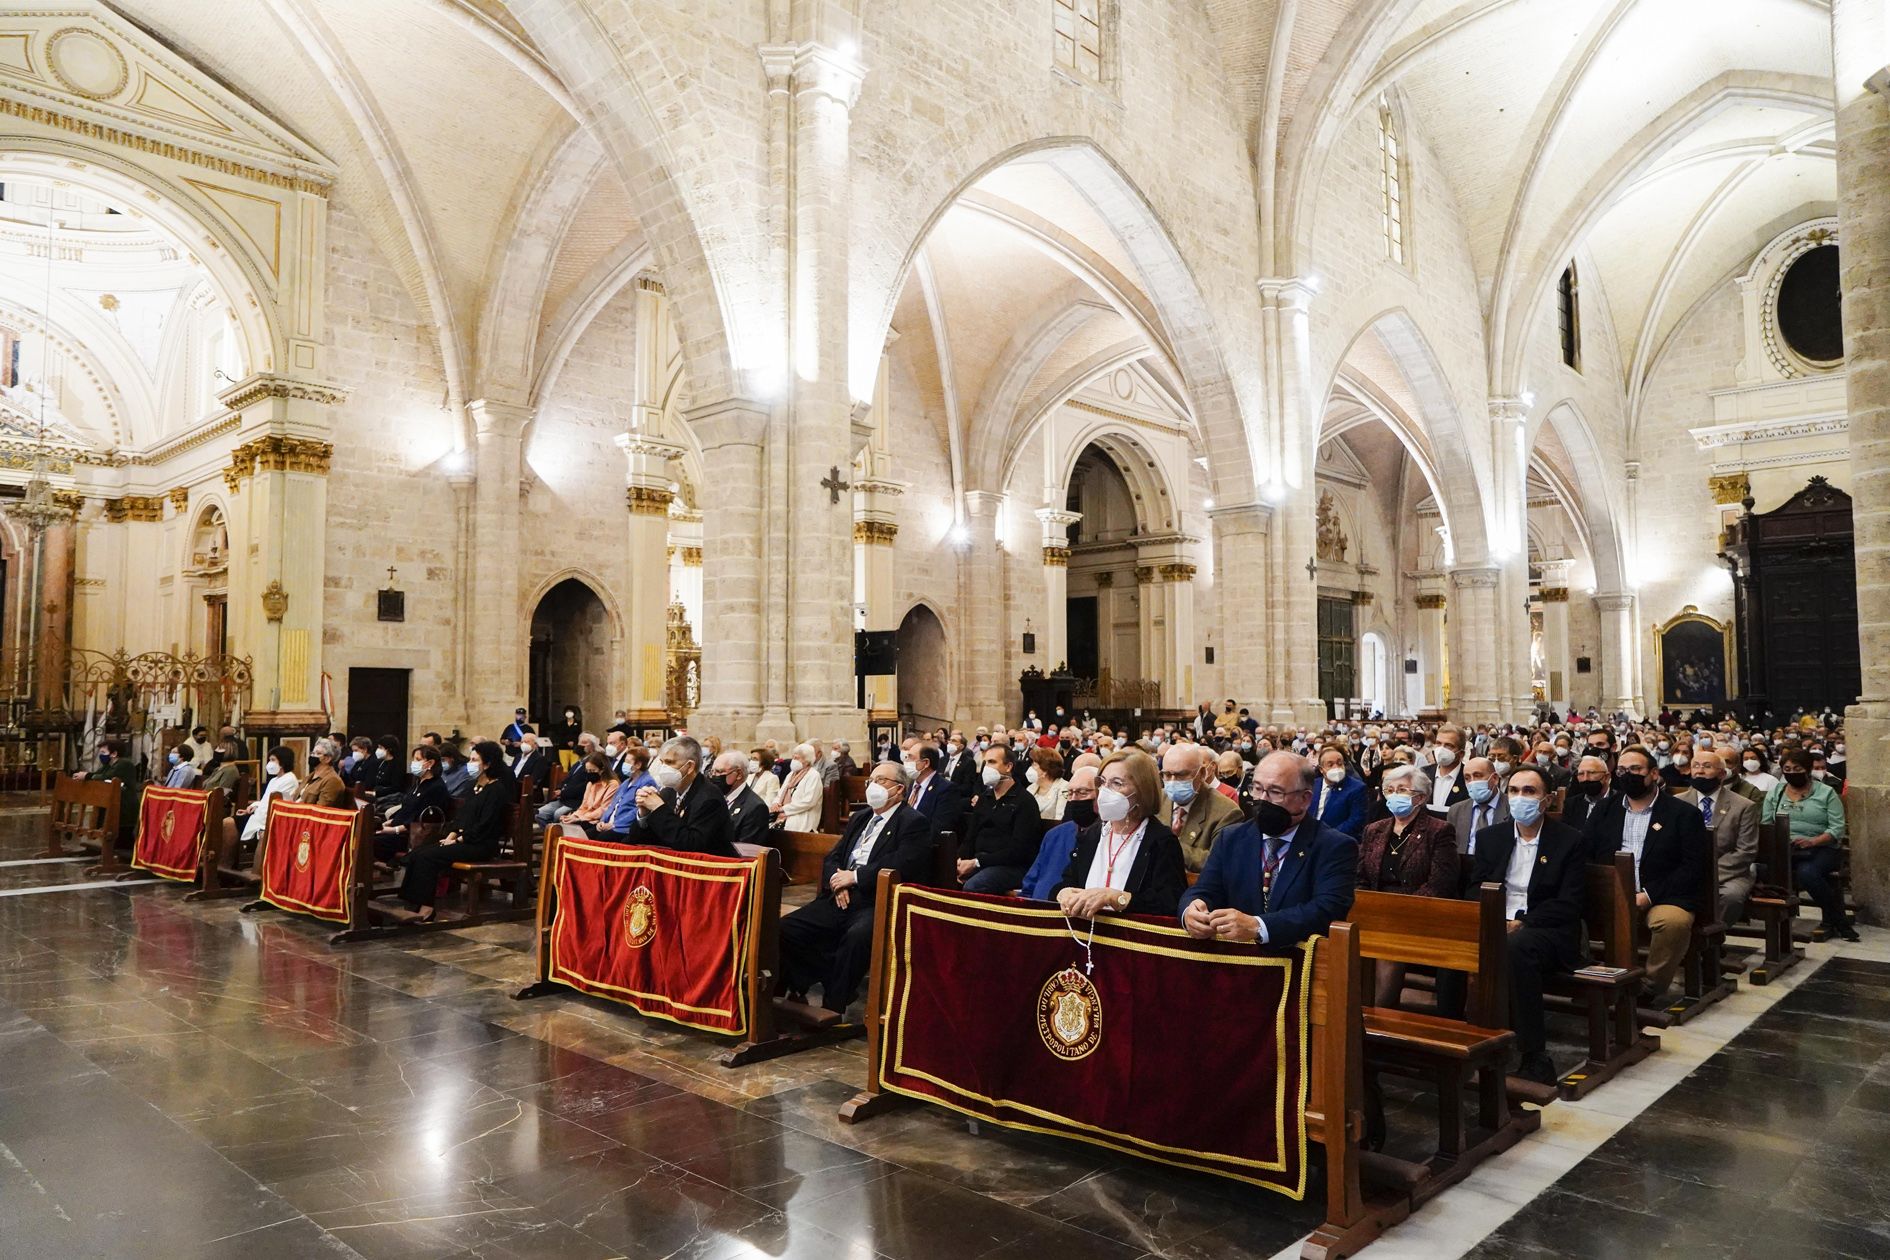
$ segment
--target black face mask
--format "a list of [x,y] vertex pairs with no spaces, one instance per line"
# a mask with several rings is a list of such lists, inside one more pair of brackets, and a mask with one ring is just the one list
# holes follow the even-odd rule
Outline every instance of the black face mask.
[[1588,781],[1578,781],[1571,785],[1571,790],[1577,795],[1587,797],[1599,796],[1602,792],[1604,785],[1598,782]]
[[1263,836],[1278,836],[1294,825],[1294,818],[1283,806],[1261,797],[1253,802],[1252,819],[1260,829]]
[[1237,775],[1223,775],[1218,777],[1220,782],[1225,785],[1232,788],[1238,788],[1241,776]]
[[1648,784],[1644,775],[1626,771],[1617,771],[1614,776],[1614,786],[1628,798],[1638,798],[1646,792]]
[[1065,806],[1064,819],[1075,823],[1080,830],[1086,829],[1097,821],[1095,801],[1090,800],[1068,800]]
[[1719,789],[1721,781],[1716,778],[1704,776],[1694,776],[1690,778],[1690,783],[1694,790],[1704,796],[1713,794]]
[[1803,789],[1810,783],[1811,779],[1809,772],[1803,771],[1790,771],[1783,775],[1785,782],[1790,786],[1797,789]]

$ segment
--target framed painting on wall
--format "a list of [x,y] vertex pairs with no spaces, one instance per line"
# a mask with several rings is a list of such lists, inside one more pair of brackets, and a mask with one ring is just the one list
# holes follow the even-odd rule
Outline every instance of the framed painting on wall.
[[1660,704],[1664,708],[1718,707],[1730,698],[1731,635],[1729,626],[1699,612],[1695,605],[1687,605],[1674,617],[1657,628],[1655,637],[1656,673],[1660,683]]

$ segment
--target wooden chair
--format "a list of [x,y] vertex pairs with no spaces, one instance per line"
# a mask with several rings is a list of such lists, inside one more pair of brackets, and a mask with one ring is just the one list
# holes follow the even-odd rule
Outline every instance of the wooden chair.
[[79,857],[87,847],[97,847],[100,858],[95,871],[114,874],[124,869],[115,854],[126,793],[124,785],[115,780],[78,779],[64,774],[55,781],[48,822],[47,847],[38,855],[45,858]]
[[1723,960],[1726,926],[1719,918],[1719,891],[1716,848],[1710,830],[1698,881],[1700,909],[1695,916],[1688,950],[1682,964],[1682,994],[1664,1009],[1674,1024],[1684,1023],[1737,990],[1737,981],[1726,975]]
[[825,857],[841,837],[839,833],[782,831],[770,834],[779,838],[780,850],[789,883],[812,883],[820,878]]
[[[1384,1070],[1433,1083],[1437,1094],[1438,1151],[1426,1165],[1418,1166],[1376,1155],[1367,1158],[1368,1167],[1405,1187],[1414,1208],[1466,1175],[1481,1160],[1508,1148],[1540,1125],[1540,1113],[1510,1108],[1506,1064],[1515,1036],[1508,1028],[1508,952],[1502,886],[1484,883],[1474,902],[1359,890],[1348,916],[1357,933],[1363,959],[1459,971],[1473,978],[1472,1000],[1463,1021],[1429,1013],[1368,1007],[1363,1014],[1367,1070]],[[1474,1080],[1478,1099],[1477,1125],[1472,1131],[1464,1114],[1463,1095]]]
[[[1789,818],[1780,813],[1771,823],[1760,823],[1757,881],[1746,902],[1746,918],[1757,923],[1756,933],[1763,942],[1763,959],[1746,972],[1753,985],[1766,985],[1805,958],[1805,953],[1796,943],[1794,925],[1801,899],[1793,883]],[[1753,929],[1733,928],[1734,935],[1753,935]]]
[[1563,1098],[1579,1099],[1623,1070],[1660,1049],[1658,1036],[1642,1031],[1636,1000],[1645,971],[1636,958],[1633,904],[1634,870],[1632,854],[1616,852],[1612,865],[1589,865],[1586,871],[1584,918],[1591,942],[1591,970],[1552,979],[1544,992],[1552,1007],[1582,1013],[1587,1021],[1588,1049],[1586,1061],[1561,1077],[1559,1088]]

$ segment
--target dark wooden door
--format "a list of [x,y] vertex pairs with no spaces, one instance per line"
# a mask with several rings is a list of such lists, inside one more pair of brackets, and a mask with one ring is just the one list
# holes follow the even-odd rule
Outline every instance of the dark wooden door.
[[1851,497],[1817,476],[1806,487],[1773,512],[1750,515],[1741,522],[1742,541],[1749,549],[1751,572],[1745,592],[1745,620],[1757,638],[1753,678],[1764,706],[1779,716],[1798,710],[1844,709],[1861,691]]
[[1349,599],[1319,597],[1317,608],[1318,650],[1318,679],[1321,698],[1326,701],[1329,714],[1341,714],[1344,704],[1356,694],[1356,640],[1353,602]]
[[351,736],[365,736],[373,740],[391,734],[397,736],[404,746],[411,744],[409,705],[410,671],[403,669],[373,668],[350,668],[348,676],[348,709],[346,733]]
[[1099,673],[1099,605],[1097,596],[1077,596],[1066,599],[1068,659],[1068,671],[1077,678],[1095,680]]

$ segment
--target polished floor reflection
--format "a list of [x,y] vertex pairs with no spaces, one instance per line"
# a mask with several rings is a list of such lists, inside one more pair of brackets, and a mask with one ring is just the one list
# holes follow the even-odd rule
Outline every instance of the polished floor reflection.
[[[188,906],[174,884],[91,885],[79,863],[0,864],[0,1257],[104,1257],[821,1257],[1243,1260],[1280,1254],[1318,1222],[1318,1206],[1069,1144],[964,1124],[937,1109],[915,1108],[848,1129],[834,1113],[865,1077],[858,1043],[731,1071],[714,1062],[727,1043],[571,995],[517,1003],[509,995],[532,977],[527,925],[510,925],[334,949],[323,926],[273,912],[242,916],[235,900]],[[1885,1194],[1866,1144],[1890,1117],[1890,965],[1833,959],[1692,1075],[1564,1175],[1481,1245],[1484,1256],[1759,1255],[1784,1243],[1818,1255],[1890,1256]],[[41,815],[0,798],[0,863],[19,863],[37,848]],[[1429,1136],[1425,1100],[1392,1092],[1393,1144]],[[1487,1227],[1423,1239],[1424,1254],[1461,1254]],[[1506,1157],[1510,1169],[1530,1164],[1526,1146]]]

